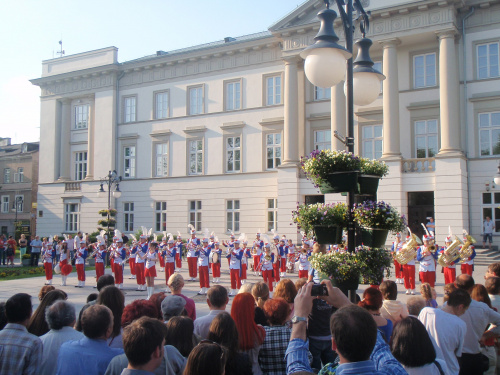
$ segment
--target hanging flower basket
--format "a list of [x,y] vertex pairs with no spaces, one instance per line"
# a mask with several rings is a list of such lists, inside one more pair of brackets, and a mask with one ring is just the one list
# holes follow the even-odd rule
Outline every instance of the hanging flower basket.
[[378,176],[374,175],[363,175],[363,174],[358,176],[359,190],[359,195],[366,195],[375,196],[377,193],[378,188],[380,179],[382,179]]
[[364,246],[372,247],[372,248],[385,246],[386,241],[388,236],[389,230],[384,229],[372,228],[361,228],[362,242]]
[[336,281],[336,280],[332,278],[331,283],[332,281],[332,286],[339,288],[347,297],[348,295],[348,291],[351,290],[357,290],[359,286],[359,282],[360,280],[359,275],[355,276],[354,276],[349,279],[341,281]]
[[391,273],[392,259],[391,253],[383,248],[376,248],[360,247],[356,249],[357,256],[361,265],[362,283],[378,287],[385,277],[390,277]]
[[314,226],[314,231],[316,239],[319,244],[339,244],[342,240],[342,236],[343,228],[339,226]]
[[348,214],[348,209],[346,204],[342,203],[338,203],[322,204],[321,203],[308,205],[304,204],[297,207],[297,209],[292,212],[292,221],[296,224],[298,229],[304,231],[308,237],[316,234],[314,227],[318,226],[325,227],[338,227],[342,228],[347,226]]
[[362,263],[360,262],[356,253],[341,252],[338,251],[327,254],[314,254],[308,258],[313,268],[323,274],[328,275],[328,277],[331,281],[333,286],[336,286],[340,289],[347,295],[347,290],[357,290],[359,283],[362,267]]
[[358,191],[358,179],[359,171],[344,171],[340,172],[335,172],[329,173],[326,177],[326,182],[324,182],[319,186],[321,193],[325,194],[330,193],[340,193],[354,191],[356,194]]
[[[353,210],[354,220],[359,227],[367,229],[381,229],[395,233],[400,232],[406,229],[406,220],[404,216],[399,215],[398,211],[389,204],[382,202],[366,201],[360,204],[356,204]],[[366,241],[370,241],[368,237],[363,237],[363,242],[365,246],[370,246],[379,247],[376,245],[368,245]],[[379,238],[383,235],[377,233],[375,237]]]

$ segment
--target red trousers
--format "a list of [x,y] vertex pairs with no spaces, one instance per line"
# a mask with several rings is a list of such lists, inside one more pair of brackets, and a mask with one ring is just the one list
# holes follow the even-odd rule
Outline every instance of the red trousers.
[[123,284],[123,268],[121,264],[115,264],[115,284]]
[[298,277],[301,278],[308,278],[308,270],[299,270],[298,273]]
[[174,272],[175,267],[174,262],[166,262],[165,265],[165,279],[167,286],[168,284],[168,280],[170,277]]
[[453,268],[444,267],[444,275],[445,285],[454,282],[456,278],[456,270],[457,269]]
[[179,253],[176,253],[175,262],[176,260],[176,266],[178,269],[182,268],[182,259]]
[[159,255],[159,259],[160,267],[163,268],[165,267],[165,262],[164,257]]
[[230,269],[230,275],[231,285],[231,289],[237,289],[241,288],[240,271],[239,269]]
[[53,276],[53,270],[52,263],[44,262],[45,273],[46,275],[46,280],[52,280]]
[[280,271],[282,272],[286,272],[286,258],[281,257],[281,262]]
[[398,279],[400,279],[404,277],[401,269],[401,265],[398,261],[394,260],[395,273],[395,277]]
[[145,266],[144,263],[135,263],[135,268],[137,284],[140,285],[144,285],[145,283],[145,275],[144,270]]
[[253,259],[253,266],[254,272],[258,272],[257,271],[260,261],[260,256],[255,256],[254,254]]
[[415,289],[415,265],[403,265],[404,285],[406,290],[407,289]]
[[270,291],[271,293],[273,290],[273,271],[271,270],[263,270],[262,273],[263,278],[265,283],[267,283]]
[[467,264],[462,264],[461,266],[461,270],[462,274],[467,274],[471,276],[472,276],[473,270],[473,265]]
[[197,276],[197,257],[188,257],[187,259],[188,263],[189,275],[191,278],[196,278]]
[[135,266],[135,258],[130,258],[129,260],[129,264],[131,272],[131,275],[135,276],[136,275]]
[[213,277],[215,278],[219,278],[221,274],[220,270],[221,268],[221,263],[212,263],[212,269]]
[[84,264],[76,264],[77,276],[79,281],[85,281],[85,271]]
[[281,281],[280,280],[280,265],[279,263],[275,263],[273,264],[274,274],[274,280],[277,282]]
[[104,275],[104,263],[96,262],[95,265],[96,277],[96,281],[98,281],[101,276]]
[[241,280],[246,280],[247,278],[247,264],[241,264]]
[[433,287],[435,286],[436,274],[436,272],[434,271],[428,271],[424,272],[419,272],[419,276],[422,283],[428,283]]
[[208,288],[210,287],[209,282],[209,273],[208,266],[199,266],[199,270],[200,288]]
[[114,258],[111,258],[110,261],[110,266],[112,273],[115,273],[114,264]]

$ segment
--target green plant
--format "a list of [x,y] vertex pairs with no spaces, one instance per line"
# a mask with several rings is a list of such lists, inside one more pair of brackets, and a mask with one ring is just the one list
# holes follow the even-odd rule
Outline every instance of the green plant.
[[116,219],[112,218],[108,219],[110,220],[106,219],[100,219],[97,224],[103,227],[114,227],[116,224]]
[[387,175],[389,169],[385,162],[374,159],[362,158],[361,161],[361,174],[368,175],[375,175],[381,177],[383,177]]
[[354,220],[360,227],[380,229],[388,230],[394,233],[400,232],[405,230],[407,226],[404,215],[399,215],[398,211],[389,204],[382,202],[365,201],[361,204],[356,204],[353,210]]
[[315,186],[319,186],[327,181],[327,177],[331,172],[354,171],[360,170],[361,166],[361,159],[348,152],[344,151],[328,150],[314,150],[309,156],[301,158],[301,164],[302,168],[306,174],[306,177],[313,182]]
[[390,271],[392,263],[392,258],[389,252],[382,248],[374,248],[360,247],[356,249],[356,255],[358,259],[361,270],[362,279],[364,284],[379,284],[384,277],[390,277],[391,273]]
[[348,218],[348,207],[343,203],[323,204],[319,203],[310,205],[303,204],[298,206],[296,210],[292,211],[292,218],[297,227],[305,232],[307,236],[314,236],[314,226],[335,226],[346,227]]
[[31,255],[29,254],[24,254],[22,257],[23,261],[25,259],[31,259]]
[[356,253],[352,254],[348,252],[332,252],[325,254],[318,253],[310,256],[309,261],[314,269],[324,274],[328,275],[329,278],[333,280],[338,284],[360,277],[361,271],[361,266]]
[[98,213],[103,216],[107,216],[108,212],[111,217],[115,217],[117,214],[117,210],[115,209],[108,209],[110,210],[102,209],[104,210],[99,210]]

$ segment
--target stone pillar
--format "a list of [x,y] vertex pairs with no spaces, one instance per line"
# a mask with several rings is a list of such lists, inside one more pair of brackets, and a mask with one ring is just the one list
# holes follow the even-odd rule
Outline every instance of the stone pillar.
[[383,49],[383,74],[387,77],[383,82],[383,159],[388,160],[401,158],[400,146],[399,109],[399,93],[398,76],[397,45],[401,42],[396,38],[380,42]]
[[298,114],[298,69],[297,64],[299,60],[299,56],[292,56],[294,57],[285,58],[284,101],[284,134],[283,145],[284,147],[283,164],[293,164],[299,162],[298,147],[298,131],[299,127]]
[[59,169],[59,181],[67,181],[71,179],[70,165],[71,159],[70,141],[71,123],[71,100],[69,99],[62,100],[61,121],[61,135]]
[[456,30],[452,29],[436,33],[439,38],[439,74],[440,96],[440,122],[441,144],[438,156],[457,156],[462,154],[460,147],[460,133],[459,114],[460,110],[459,103],[459,79],[457,73],[457,56],[455,44],[455,40]]
[[95,100],[92,98],[89,103],[88,126],[88,138],[87,161],[87,171],[86,180],[94,180],[94,170],[95,148],[94,144],[95,132]]
[[332,150],[346,150],[346,146],[341,142],[334,136],[336,130],[341,136],[346,137],[347,135],[346,108],[346,98],[344,92],[344,86],[341,82],[335,86],[331,88],[331,140]]
[[306,100],[306,78],[304,70],[304,66],[303,61],[299,60],[298,65],[298,143],[298,152],[299,158],[306,155],[306,124],[306,112],[305,108]]

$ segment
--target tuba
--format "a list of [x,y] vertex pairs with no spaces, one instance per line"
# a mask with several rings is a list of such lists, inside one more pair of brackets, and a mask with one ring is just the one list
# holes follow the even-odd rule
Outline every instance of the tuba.
[[472,256],[473,250],[474,249],[470,246],[477,242],[476,241],[476,240],[464,230],[463,232],[464,234],[465,241],[462,247],[459,252],[460,256],[460,262],[462,263],[468,260],[469,257]]
[[450,264],[453,263],[460,257],[459,248],[460,245],[463,244],[461,240],[456,236],[455,235],[455,239],[450,246],[445,249],[439,256],[438,259],[438,263],[443,267],[447,267],[449,263]]
[[412,260],[416,257],[416,249],[417,245],[421,244],[421,241],[415,234],[411,233],[411,231],[408,227],[411,237],[403,246],[401,250],[396,254],[395,259],[402,265],[406,264]]

